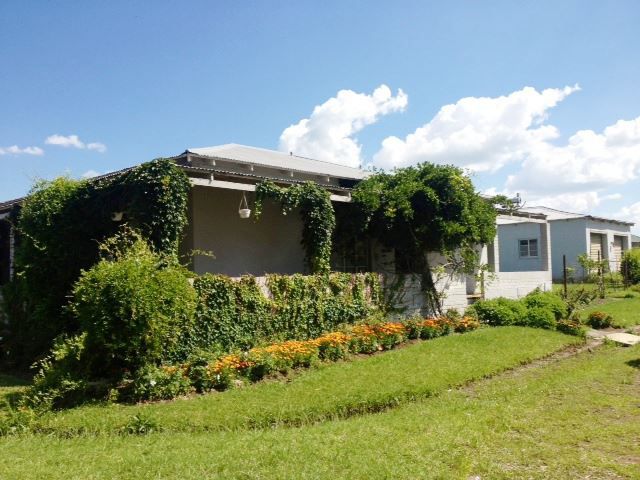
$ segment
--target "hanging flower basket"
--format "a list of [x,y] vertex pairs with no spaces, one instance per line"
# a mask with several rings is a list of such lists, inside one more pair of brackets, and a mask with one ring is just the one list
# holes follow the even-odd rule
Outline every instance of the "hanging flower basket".
[[248,207],[248,205],[245,194],[243,191],[240,203],[238,212],[241,219],[246,219],[250,217],[251,211]]

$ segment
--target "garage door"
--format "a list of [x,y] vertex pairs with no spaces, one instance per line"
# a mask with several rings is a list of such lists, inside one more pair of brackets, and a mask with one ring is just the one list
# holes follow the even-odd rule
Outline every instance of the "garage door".
[[616,271],[620,271],[620,267],[622,258],[623,250],[623,237],[618,236],[614,236],[613,254],[613,258],[614,264],[613,262],[612,268]]
[[589,252],[591,260],[601,260],[604,258],[603,251],[603,237],[601,234],[597,234],[591,233],[590,236],[590,248]]

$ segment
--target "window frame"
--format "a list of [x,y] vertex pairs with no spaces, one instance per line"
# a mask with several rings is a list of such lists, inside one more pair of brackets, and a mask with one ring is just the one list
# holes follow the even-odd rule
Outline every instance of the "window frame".
[[[538,238],[525,238],[523,239],[518,239],[518,248],[519,258],[524,259],[536,259],[540,257],[540,253],[539,249],[540,245]],[[531,242],[535,242],[535,255],[530,254],[532,250],[531,247]],[[526,245],[526,255],[523,255],[522,247]],[[526,244],[522,243],[526,241]]]

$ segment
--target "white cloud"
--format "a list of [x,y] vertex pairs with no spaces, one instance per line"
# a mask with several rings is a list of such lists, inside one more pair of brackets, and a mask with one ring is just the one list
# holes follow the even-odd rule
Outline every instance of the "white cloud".
[[476,171],[496,171],[508,163],[523,160],[540,145],[560,136],[556,127],[544,124],[548,111],[580,87],[576,86],[557,89],[552,88],[539,91],[531,87],[526,87],[509,95],[492,98],[484,97],[467,97],[441,108],[434,118],[402,139],[392,136],[383,140],[381,149],[374,157],[374,164],[383,168],[402,167],[425,161],[436,163],[453,164]]
[[508,177],[506,188],[540,192],[577,191],[595,191],[617,185],[621,185],[636,179],[640,173],[640,117],[633,120],[620,120],[613,125],[606,127],[602,133],[597,133],[591,130],[578,131],[571,137],[566,145],[559,146],[543,143],[530,153],[522,164],[520,171]]
[[16,145],[6,147],[0,147],[0,155],[18,155],[25,154],[29,155],[42,156],[45,152],[39,147],[31,146],[23,147],[19,147]]
[[633,222],[635,223],[633,230],[639,233],[640,229],[640,201],[639,201],[627,206],[622,207],[616,214],[614,214],[616,218],[618,218]]
[[100,152],[98,153],[103,153],[106,151],[106,147],[104,144],[97,142],[94,142],[87,144],[87,149],[90,150],[94,150]]
[[100,172],[96,171],[91,169],[85,172],[81,175],[81,178],[86,179],[94,177],[101,175]]
[[63,135],[54,134],[46,138],[45,143],[49,145],[59,146],[67,148],[72,147],[72,148],[93,150],[102,153],[106,151],[106,147],[104,144],[97,142],[93,142],[86,144],[80,140],[80,138],[76,135],[63,136]]
[[280,150],[293,153],[297,155],[310,157],[350,166],[357,167],[363,162],[361,155],[361,145],[353,136],[367,126],[376,122],[380,117],[393,112],[404,111],[408,102],[408,96],[400,89],[394,97],[387,85],[381,85],[370,94],[358,93],[351,90],[342,90],[334,97],[315,107],[310,117],[286,128],[281,134],[279,146]]

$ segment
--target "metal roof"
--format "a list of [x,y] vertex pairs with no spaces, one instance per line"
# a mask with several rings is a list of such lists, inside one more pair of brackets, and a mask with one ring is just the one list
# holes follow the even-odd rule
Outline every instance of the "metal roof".
[[339,178],[358,180],[365,178],[368,173],[358,168],[354,168],[325,161],[308,158],[289,153],[235,144],[227,144],[218,146],[199,148],[188,148],[181,156],[190,154],[202,157],[231,162],[262,166],[276,169],[307,173],[317,175],[324,175]]
[[535,213],[541,213],[546,214],[549,221],[560,220],[583,219],[606,222],[630,226],[636,225],[634,223],[615,219],[593,216],[594,215],[575,213],[569,212],[542,206],[529,206],[522,209],[524,211]]

